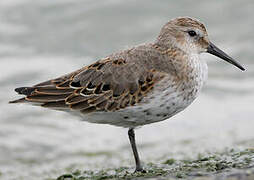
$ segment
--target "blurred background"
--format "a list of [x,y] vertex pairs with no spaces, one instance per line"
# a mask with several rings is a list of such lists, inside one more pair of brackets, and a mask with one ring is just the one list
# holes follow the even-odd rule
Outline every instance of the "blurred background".
[[165,158],[183,158],[195,156],[200,153],[218,151],[224,149],[254,147],[254,53],[254,4],[253,0],[240,1],[236,0],[193,1],[185,0],[180,1],[150,0],[106,0],[102,1],[88,0],[36,0],[0,0],[0,6],[0,110],[0,179],[40,179],[53,178],[63,173],[78,168],[82,170],[96,170],[109,167],[128,166],[134,166],[133,158],[129,144],[126,129],[105,125],[97,125],[79,121],[74,117],[64,113],[25,105],[9,105],[8,101],[18,98],[13,89],[20,86],[29,86],[44,80],[56,77],[80,68],[112,53],[138,44],[153,41],[164,24],[171,19],[180,16],[189,16],[197,18],[206,24],[211,41],[241,63],[247,70],[243,72],[211,55],[206,54],[201,57],[209,63],[209,77],[208,82],[200,96],[189,108],[167,121],[145,126],[136,131],[139,149],[143,162],[161,163]]

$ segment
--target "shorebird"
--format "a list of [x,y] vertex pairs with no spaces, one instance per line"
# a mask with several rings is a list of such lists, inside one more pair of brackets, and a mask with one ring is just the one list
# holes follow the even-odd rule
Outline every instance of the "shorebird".
[[183,110],[192,103],[199,93],[207,78],[208,71],[206,61],[199,58],[199,54],[206,52],[214,55],[234,65],[240,69],[245,70],[240,64],[210,42],[205,26],[198,20],[188,17],[180,17],[171,20],[163,26],[156,40],[152,43],[137,46],[120,52],[114,53],[90,65],[68,74],[57,78],[40,83],[30,87],[22,87],[14,89],[16,92],[26,96],[20,99],[9,102],[12,103],[28,103],[52,109],[66,111],[80,116],[82,120],[94,123],[108,124],[128,128],[128,134],[135,160],[136,166],[136,171],[144,171],[140,161],[139,155],[136,146],[134,130],[137,127],[165,120],[173,116]]

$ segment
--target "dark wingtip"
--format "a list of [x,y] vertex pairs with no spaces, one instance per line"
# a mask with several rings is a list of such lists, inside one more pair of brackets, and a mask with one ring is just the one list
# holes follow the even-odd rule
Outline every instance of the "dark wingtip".
[[35,88],[31,87],[18,87],[20,88],[16,88],[15,90],[18,94],[27,95],[27,96],[32,94],[34,92]]

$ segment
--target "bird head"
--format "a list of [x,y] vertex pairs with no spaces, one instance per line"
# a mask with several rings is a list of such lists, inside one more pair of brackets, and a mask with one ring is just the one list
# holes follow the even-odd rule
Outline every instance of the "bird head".
[[240,69],[245,70],[241,65],[228,55],[212,43],[211,42],[208,37],[208,34],[205,27],[201,22],[196,19],[188,17],[178,17],[180,18],[173,19],[163,26],[157,40],[158,43],[167,47],[176,47],[188,54],[198,54],[206,52],[214,55],[234,65]]

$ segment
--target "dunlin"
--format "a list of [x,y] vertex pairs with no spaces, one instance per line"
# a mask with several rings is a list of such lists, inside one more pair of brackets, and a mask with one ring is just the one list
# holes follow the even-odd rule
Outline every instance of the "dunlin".
[[113,54],[90,65],[69,74],[28,87],[21,87],[14,90],[20,94],[25,95],[25,97],[9,103],[29,103],[47,108],[66,111],[79,115],[82,120],[94,123],[108,124],[122,127],[129,128],[128,133],[136,164],[136,171],[143,171],[136,146],[135,139],[134,129],[140,126],[165,120],[171,117],[184,109],[193,102],[199,93],[203,85],[207,78],[208,71],[206,61],[199,58],[200,53],[207,52],[216,56],[244,70],[242,66],[222,51],[209,41],[207,32],[205,27],[202,23],[195,19],[187,17],[182,17],[171,20],[163,26],[155,42],[138,46],[119,52]]

